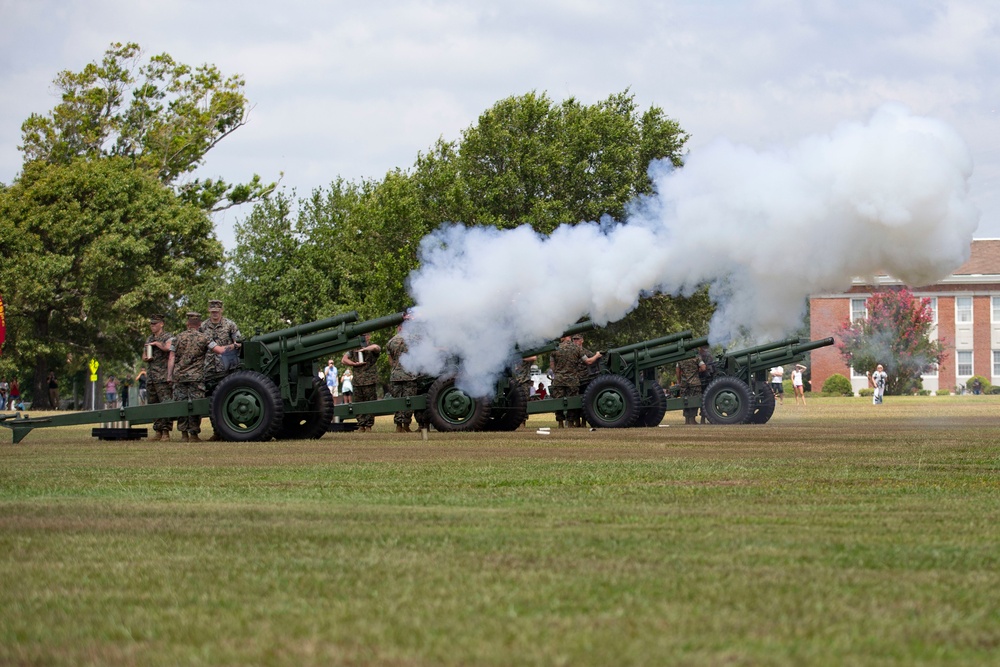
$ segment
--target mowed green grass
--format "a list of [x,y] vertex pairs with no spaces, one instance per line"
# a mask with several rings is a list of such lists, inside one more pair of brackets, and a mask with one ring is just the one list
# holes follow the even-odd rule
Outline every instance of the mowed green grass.
[[100,443],[89,438],[89,427],[36,430],[17,446],[0,430],[0,665],[627,665],[636,664],[831,665],[996,664],[1000,651],[1000,397],[887,398],[878,408],[865,399],[811,399],[805,408],[787,400],[768,425],[749,427],[684,426],[674,412],[656,429],[534,431],[555,422],[537,417],[513,434],[395,434],[384,417],[373,434],[329,434],[321,440],[273,443]]

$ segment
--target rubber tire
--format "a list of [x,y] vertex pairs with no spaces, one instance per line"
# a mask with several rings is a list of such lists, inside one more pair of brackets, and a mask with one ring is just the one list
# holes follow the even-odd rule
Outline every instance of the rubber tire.
[[334,405],[333,398],[326,384],[318,378],[312,378],[313,394],[311,401],[311,410],[307,412],[285,412],[277,437],[280,440],[320,439],[327,432],[334,415]]
[[666,400],[663,388],[660,384],[655,381],[647,384],[650,398],[648,406],[640,409],[639,415],[634,425],[637,427],[657,427],[662,421],[666,413]]
[[508,432],[517,430],[527,418],[527,408],[528,398],[524,389],[518,385],[514,385],[505,395],[506,407],[501,408],[494,404],[490,407],[490,418],[484,430],[491,431]]
[[213,393],[211,404],[211,417],[214,430],[224,441],[268,441],[279,431],[283,421],[284,412],[279,390],[272,380],[259,372],[246,370],[232,373],[221,381]]
[[775,396],[769,384],[765,382],[757,382],[759,388],[756,393],[751,411],[747,421],[750,424],[763,424],[769,421],[774,412],[776,404]]
[[741,424],[747,421],[754,403],[754,399],[748,386],[742,381],[736,378],[723,376],[713,380],[703,392],[702,399],[702,411],[710,423],[714,424],[729,425]]
[[431,422],[438,431],[447,432],[463,432],[484,430],[489,421],[491,409],[491,400],[487,397],[474,399],[455,386],[455,378],[451,376],[437,378],[429,388],[427,402]]
[[587,387],[583,395],[583,412],[588,422],[595,427],[606,428],[625,428],[634,424],[638,417],[641,403],[641,398],[635,385],[625,377],[611,374],[605,374],[594,378]]

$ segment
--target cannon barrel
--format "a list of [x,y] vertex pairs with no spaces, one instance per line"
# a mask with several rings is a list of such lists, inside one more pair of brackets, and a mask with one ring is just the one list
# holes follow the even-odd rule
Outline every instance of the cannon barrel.
[[[791,356],[797,356],[803,354],[808,351],[834,344],[834,339],[831,337],[826,338],[813,341],[806,341],[791,345],[788,351]],[[785,356],[785,350],[781,349],[775,349],[759,353],[758,359],[762,361],[774,360]]]
[[726,352],[724,356],[731,357],[738,357],[747,356],[764,352],[775,350],[800,343],[801,339],[797,337],[790,337],[782,340],[755,346],[731,352]]
[[336,316],[276,331],[261,334],[254,336],[251,340],[262,343],[269,343],[277,341],[284,338],[292,338],[309,334],[318,331],[334,327],[347,322],[355,322],[358,318],[358,314],[355,310]]
[[650,340],[631,344],[608,350],[608,354],[614,354],[623,355],[638,350],[652,348],[678,341],[685,338],[690,338],[693,333],[689,330]]
[[651,357],[655,358],[667,355],[694,350],[708,344],[708,336],[698,338],[676,341],[671,344],[662,344],[655,347],[648,348],[640,351],[639,360],[640,365],[646,360]]
[[748,357],[756,354],[760,360],[775,359],[788,355],[795,356],[802,354],[808,351],[834,344],[834,339],[830,337],[813,341],[804,341],[796,337],[786,339],[741,350],[726,354],[727,357]]
[[339,340],[347,340],[366,333],[401,324],[404,319],[404,313],[400,312],[371,320],[339,324],[337,328],[291,339],[284,338],[265,344],[266,348],[273,354],[280,353],[284,344],[286,349],[294,348],[309,349]]
[[594,330],[597,326],[591,319],[586,321],[575,324],[570,327],[561,334],[559,338],[553,340],[543,345],[523,350],[519,350],[518,354],[523,358],[551,352],[557,348],[561,339],[565,337]]

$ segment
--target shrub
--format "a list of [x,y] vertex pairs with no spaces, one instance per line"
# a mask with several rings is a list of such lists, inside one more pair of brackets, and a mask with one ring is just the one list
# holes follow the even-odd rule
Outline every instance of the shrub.
[[973,385],[974,381],[978,379],[981,384],[981,394],[987,394],[991,393],[992,385],[986,378],[982,376],[974,375],[967,380],[966,387],[967,392],[972,393]]
[[936,393],[937,396],[947,396],[951,394],[951,392],[947,389],[938,389]]
[[931,390],[927,389],[920,389],[917,393],[917,395],[922,396],[927,396],[931,395]]
[[992,385],[990,388],[988,393],[996,395],[996,394],[1000,394],[1000,385]]
[[822,392],[826,394],[849,396],[853,396],[854,392],[850,381],[844,376],[840,374],[833,374],[824,381]]
[[863,388],[859,390],[858,394],[862,397],[872,397],[874,393],[874,389],[869,387],[867,388]]

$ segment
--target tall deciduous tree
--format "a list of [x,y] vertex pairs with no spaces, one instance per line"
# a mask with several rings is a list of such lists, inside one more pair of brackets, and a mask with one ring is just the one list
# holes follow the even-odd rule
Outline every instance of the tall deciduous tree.
[[933,324],[933,311],[928,298],[916,298],[906,287],[876,292],[867,300],[868,315],[864,320],[844,323],[838,333],[841,340],[839,348],[844,360],[858,372],[873,372],[878,364],[882,364],[888,376],[886,394],[898,394],[907,392],[919,386],[920,376],[940,364],[946,354],[945,342],[940,339],[931,341],[930,334]]
[[145,329],[145,318],[152,310],[172,312],[187,289],[222,261],[222,246],[212,235],[212,224],[205,211],[179,199],[172,191],[147,172],[136,170],[126,158],[74,159],[67,164],[28,163],[16,183],[0,192],[0,284],[4,285],[9,333],[4,357],[12,356],[11,363],[32,364],[37,392],[50,366],[80,368],[91,354],[103,359],[131,358]]
[[256,174],[248,184],[229,184],[221,179],[196,179],[181,183],[181,179],[198,168],[211,149],[246,123],[249,105],[243,91],[245,83],[241,76],[224,76],[216,67],[206,64],[195,68],[178,62],[166,53],[152,57],[147,64],[140,64],[141,50],[136,43],[110,45],[101,61],[90,63],[80,72],[61,71],[54,80],[62,101],[47,115],[33,114],[22,124],[22,149],[26,163],[37,161],[65,165],[77,158],[120,157],[129,160],[133,167],[154,173],[162,183],[174,187],[183,199],[211,212],[262,198],[274,188],[274,184],[264,184]]

